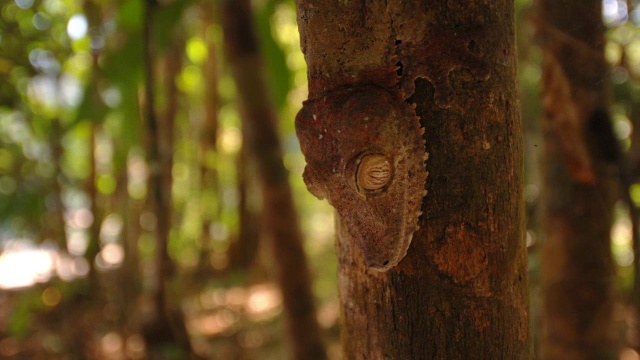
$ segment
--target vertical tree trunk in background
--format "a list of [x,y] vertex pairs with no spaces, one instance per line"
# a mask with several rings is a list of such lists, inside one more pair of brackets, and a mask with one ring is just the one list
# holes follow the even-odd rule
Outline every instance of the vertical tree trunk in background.
[[[615,99],[616,103],[622,103],[626,111],[627,118],[631,121],[632,131],[630,137],[631,143],[624,157],[628,178],[623,184],[622,194],[630,196],[632,186],[637,183],[638,174],[640,174],[640,131],[636,130],[640,128],[640,90],[633,81],[625,81],[614,86]],[[633,274],[633,281],[630,294],[627,294],[627,300],[630,307],[635,314],[635,319],[640,319],[640,212],[637,207],[630,208],[629,214],[631,218],[632,224]],[[632,71],[633,65],[630,61],[629,55],[628,45],[623,45],[620,62],[618,65],[628,72]],[[640,336],[628,336],[628,344],[640,352]],[[631,16],[634,7],[639,1],[627,1],[628,16]],[[636,330],[630,333],[640,334],[640,321],[634,320]],[[631,204],[635,203],[631,198]]]
[[155,69],[156,47],[153,42],[153,29],[154,15],[158,5],[155,0],[147,0],[145,9],[144,34],[144,59],[145,69],[144,102],[143,113],[144,111],[145,130],[147,134],[146,154],[149,170],[148,192],[152,210],[156,218],[156,241],[155,258],[156,274],[158,278],[157,287],[154,293],[154,304],[158,313],[165,310],[165,278],[171,275],[172,269],[167,247],[170,228],[170,211],[171,193],[164,190],[171,187],[166,185],[165,171],[162,167],[165,154],[162,148],[161,120],[156,111],[155,91],[156,83]]
[[61,124],[59,119],[54,119],[52,122],[51,136],[49,141],[51,145],[52,160],[55,167],[55,174],[53,178],[52,189],[50,196],[51,201],[48,212],[45,219],[45,225],[46,231],[43,235],[45,239],[49,238],[63,251],[67,251],[67,246],[65,224],[64,216],[65,210],[64,204],[62,200],[62,188],[61,181],[63,181],[64,175],[62,168],[63,149],[62,144],[62,131]]
[[231,244],[228,252],[230,269],[247,270],[253,265],[258,253],[260,233],[260,220],[250,203],[250,198],[251,190],[255,188],[255,182],[253,182],[248,170],[253,169],[251,159],[248,148],[251,140],[248,136],[247,131],[243,131],[243,142],[236,162],[237,178],[236,183],[239,199],[238,206],[238,213],[239,221],[237,238]]
[[543,246],[542,282],[544,297],[543,301],[541,359],[618,359],[618,335],[614,328],[614,267],[610,246],[610,230],[613,219],[613,206],[616,199],[615,170],[607,160],[599,139],[605,134],[601,129],[608,125],[609,83],[608,66],[604,58],[604,28],[601,18],[601,0],[538,0],[537,17],[538,33],[543,52],[543,128],[545,140],[545,238]]
[[140,258],[138,248],[138,240],[141,234],[140,219],[142,205],[140,201],[134,199],[129,195],[128,188],[128,181],[129,179],[126,161],[124,165],[116,176],[117,182],[114,199],[115,203],[114,208],[121,209],[119,213],[122,217],[123,223],[123,228],[121,236],[124,253],[124,257],[120,273],[120,279],[122,299],[122,310],[125,315],[123,321],[129,321],[134,317],[133,315],[136,310],[136,297],[140,294],[141,284]]
[[174,52],[179,50],[172,49],[167,57],[168,73],[166,73],[167,104],[162,117],[157,114],[155,96],[156,81],[155,72],[156,47],[154,43],[154,16],[159,5],[155,0],[146,0],[144,16],[144,58],[145,70],[144,117],[148,139],[147,140],[146,152],[149,169],[149,191],[153,212],[156,217],[156,237],[155,260],[157,283],[153,291],[154,317],[151,322],[145,325],[144,334],[151,358],[156,358],[166,351],[165,345],[169,344],[186,353],[191,353],[190,343],[180,308],[168,301],[167,286],[174,271],[174,266],[168,252],[168,244],[172,221],[171,178],[173,147],[173,124],[177,109],[177,90],[175,86],[175,77],[180,67],[179,59],[176,64]]
[[205,94],[204,98],[205,118],[199,133],[200,139],[200,193],[211,192],[216,194],[216,204],[201,204],[202,218],[201,245],[198,268],[200,273],[205,275],[210,273],[211,265],[210,259],[212,238],[209,231],[211,223],[219,218],[222,210],[222,202],[219,196],[220,192],[219,179],[217,169],[219,165],[216,160],[213,167],[210,159],[217,158],[218,115],[219,109],[219,95],[217,90],[218,82],[218,56],[215,44],[207,35],[208,31],[213,24],[213,6],[209,2],[202,4],[202,35],[207,43],[207,58],[204,64],[203,69],[205,80]]
[[[421,222],[403,261],[385,273],[366,268],[362,254],[347,231],[338,224],[339,282],[344,359],[528,359],[529,350],[526,250],[524,241],[523,150],[516,81],[516,61],[513,2],[508,0],[487,1],[350,1],[296,0],[302,47],[308,65],[309,99],[321,99],[329,92],[353,86],[372,85],[403,96],[402,100],[416,104],[416,113],[425,129],[428,175]],[[484,63],[489,76],[480,81],[473,81],[474,67],[465,59],[469,51]]]
[[[99,235],[105,206],[99,206],[98,201],[99,195],[97,187],[97,172],[96,141],[97,131],[99,127],[97,123],[99,119],[91,119],[90,125],[89,144],[89,159],[90,169],[88,177],[86,181],[86,191],[90,200],[90,210],[93,217],[93,220],[88,230],[88,244],[84,255],[89,265],[89,276],[88,274],[89,288],[88,290],[94,298],[101,294],[94,293],[99,290],[98,283],[99,279],[96,272],[95,263],[96,258],[100,251],[101,247]],[[102,20],[102,15],[100,7],[95,3],[91,1],[87,1],[83,3],[83,10],[87,16],[89,27],[89,33],[92,41],[100,37],[100,27]],[[100,68],[99,62],[101,51],[97,48],[92,50],[91,54],[92,62],[90,76],[90,90],[96,104],[101,103],[99,99],[100,90],[98,85],[100,78]]]
[[275,111],[269,99],[257,37],[255,33],[249,0],[223,0],[221,10],[221,16],[224,34],[225,47],[231,70],[237,86],[243,121],[243,131],[247,131],[249,141],[247,145],[256,162],[263,198],[263,212],[265,216],[267,231],[270,235],[277,273],[277,278],[283,294],[283,300],[287,318],[289,334],[292,340],[294,359],[305,360],[326,359],[325,351],[321,341],[311,287],[311,279],[302,242],[302,235],[288,180],[288,173],[284,166],[281,146],[277,131],[277,124]]
[[[630,211],[630,216],[637,216],[632,221],[632,246],[634,258],[633,265],[634,269],[633,276],[633,283],[631,293],[628,297],[629,304],[635,313],[636,319],[640,319],[640,223],[640,219],[637,208],[635,211]],[[629,174],[640,174],[640,131],[632,131],[631,138],[631,145],[625,157],[629,172]],[[625,93],[630,97],[627,100],[630,105],[626,116],[631,120],[633,129],[640,129],[640,95],[640,91],[634,91],[627,81],[625,85],[626,89]],[[640,337],[630,338],[629,345],[636,349],[636,351],[640,351]],[[630,195],[631,186],[636,182],[631,176],[629,183],[624,185],[628,188],[621,190]],[[635,320],[636,334],[640,334],[640,321]]]
[[[90,148],[89,152],[90,170],[88,178],[86,181],[86,191],[90,199],[90,210],[93,217],[93,221],[88,230],[88,245],[85,253],[85,257],[89,265],[89,274],[88,279],[89,283],[89,287],[92,292],[98,289],[98,279],[95,266],[95,260],[101,249],[99,236],[101,221],[101,211],[98,205],[97,176],[96,151],[96,131],[97,125],[91,122],[89,145]],[[97,59],[94,58],[94,66],[97,66]],[[91,294],[95,296],[99,294]]]

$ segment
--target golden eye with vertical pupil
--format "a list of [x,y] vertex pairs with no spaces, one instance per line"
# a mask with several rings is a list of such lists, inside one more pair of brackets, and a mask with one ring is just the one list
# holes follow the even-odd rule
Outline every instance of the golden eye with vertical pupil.
[[390,163],[385,156],[375,154],[373,155],[366,155],[360,159],[356,172],[356,183],[358,191],[373,192],[383,189],[390,181],[392,177],[392,168]]

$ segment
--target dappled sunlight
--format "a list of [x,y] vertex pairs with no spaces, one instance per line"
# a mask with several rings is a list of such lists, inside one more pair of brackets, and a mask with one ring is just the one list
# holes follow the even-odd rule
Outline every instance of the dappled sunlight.
[[18,289],[32,286],[36,284],[48,281],[54,275],[57,266],[58,258],[57,253],[51,250],[35,249],[27,249],[23,250],[5,250],[0,256],[0,289]]
[[[631,224],[628,218],[628,214],[623,216],[618,216],[611,229],[611,236],[612,252],[617,264],[622,267],[627,267],[633,264],[634,258],[632,246],[632,231]],[[623,214],[626,211],[620,210]]]
[[613,26],[622,24],[628,20],[628,10],[626,1],[622,0],[603,0],[603,4],[602,11],[604,20],[608,25]]
[[320,326],[327,329],[332,327],[336,325],[339,319],[340,313],[339,302],[336,300],[327,303],[323,306],[319,308],[317,316]]
[[221,309],[213,314],[197,317],[188,322],[188,325],[190,332],[200,334],[207,336],[212,336],[217,335],[231,328],[231,326],[235,324],[239,321],[239,317],[235,313],[228,309]]
[[136,359],[142,359],[146,358],[146,349],[144,340],[140,334],[134,334],[125,338],[123,335],[116,332],[109,332],[102,336],[99,342],[100,351],[102,359],[107,360]]
[[124,251],[121,245],[113,243],[109,243],[104,246],[100,252],[99,257],[96,262],[100,267],[105,269],[118,267],[122,262],[124,258]]
[[105,217],[102,223],[99,236],[100,236],[100,240],[104,243],[109,243],[117,241],[123,229],[124,223],[121,215],[113,213]]
[[56,273],[62,280],[69,281],[84,277],[89,273],[89,265],[86,259],[80,257],[58,256],[58,260],[56,263]]
[[237,153],[240,149],[242,144],[242,139],[240,129],[233,127],[229,127],[222,130],[219,136],[220,148],[221,151],[231,154]]
[[88,29],[88,25],[87,20],[85,16],[81,14],[76,14],[71,17],[68,22],[67,27],[67,32],[70,38],[74,40],[78,40],[82,38],[86,35]]
[[333,247],[335,236],[335,232],[334,213],[332,208],[325,202],[321,202],[314,198],[313,201],[318,201],[318,210],[311,215],[306,221],[307,231],[306,230],[307,242],[305,245],[313,251],[318,251],[323,248]]
[[103,353],[106,358],[113,358],[117,356],[121,356],[123,347],[123,343],[121,335],[115,332],[109,332],[102,337],[100,341],[101,349]]
[[272,284],[270,285],[255,286],[250,289],[248,298],[246,302],[246,306],[248,314],[258,319],[262,318],[265,319],[271,318],[276,315],[279,311],[278,307],[281,306],[282,301],[280,291],[277,287]]
[[146,183],[149,174],[149,170],[146,163],[141,155],[137,153],[130,153],[127,163],[127,176],[128,180],[127,189],[130,196],[135,199],[142,199],[146,195],[147,187]]
[[38,283],[47,283],[55,274],[62,280],[69,281],[84,277],[89,273],[89,266],[86,260],[81,257],[71,256],[62,254],[55,250],[43,248],[33,248],[22,245],[6,249],[0,254],[0,289],[6,289],[6,290],[27,288]]
[[278,287],[272,283],[253,285],[247,288],[237,287],[225,289],[214,289],[203,293],[189,303],[188,310],[192,315],[188,325],[191,332],[207,336],[213,336],[230,331],[238,330],[235,326],[247,320],[253,322],[262,322],[274,319],[282,312],[282,299]]

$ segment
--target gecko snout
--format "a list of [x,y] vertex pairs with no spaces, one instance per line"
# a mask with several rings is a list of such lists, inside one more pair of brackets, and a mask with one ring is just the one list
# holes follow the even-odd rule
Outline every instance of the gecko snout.
[[385,257],[379,257],[369,258],[365,257],[365,263],[367,267],[372,268],[372,269],[377,271],[384,272],[386,271],[393,266],[393,265],[389,259]]

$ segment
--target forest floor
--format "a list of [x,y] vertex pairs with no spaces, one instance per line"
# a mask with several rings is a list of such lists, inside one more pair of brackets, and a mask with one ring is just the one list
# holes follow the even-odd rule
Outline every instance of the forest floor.
[[[65,282],[56,277],[49,281],[18,289],[0,291],[0,359],[31,360],[93,359],[108,360],[141,359],[149,358],[141,331],[145,320],[152,311],[151,300],[138,295],[132,303],[124,303],[122,291],[113,283],[108,286],[106,293],[98,298],[83,295],[77,289],[79,281]],[[245,286],[208,286],[180,295],[180,304],[193,351],[203,359],[286,359],[289,348],[285,338],[285,325],[280,291],[273,282],[261,282]],[[319,305],[318,318],[324,332],[330,358],[337,359],[340,353],[338,324],[339,310],[338,301],[334,300]],[[106,276],[106,283],[116,280]],[[183,358],[166,356],[167,360]]]

